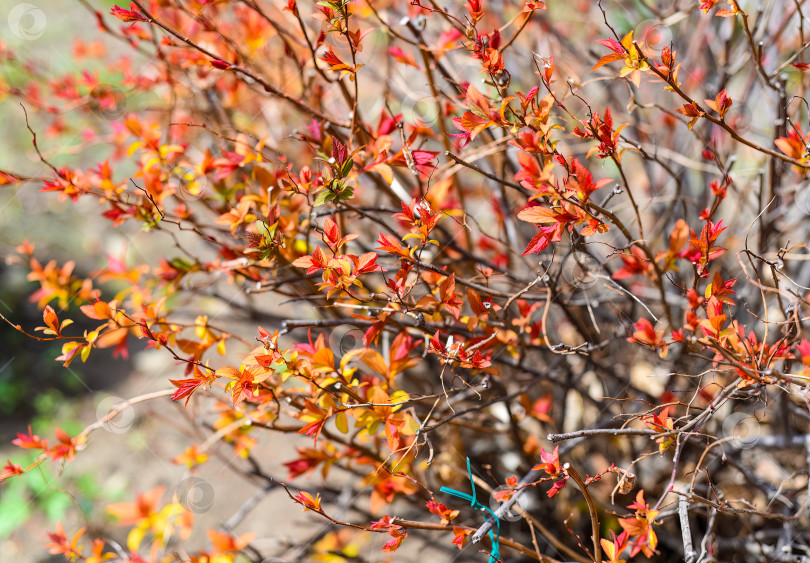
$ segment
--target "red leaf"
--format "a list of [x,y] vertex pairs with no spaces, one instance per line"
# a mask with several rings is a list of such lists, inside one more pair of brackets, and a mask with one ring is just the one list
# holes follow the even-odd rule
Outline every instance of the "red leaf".
[[125,22],[145,22],[149,19],[139,12],[137,6],[133,3],[130,4],[131,11],[122,8],[115,4],[109,13]]
[[382,547],[382,551],[387,552],[395,552],[400,546],[403,541],[407,536],[407,532],[402,532],[397,529],[393,529],[388,532],[393,537]]
[[25,449],[43,449],[47,448],[47,441],[32,433],[31,427],[29,424],[28,431],[28,435],[18,433],[16,439],[12,441],[12,444]]
[[211,59],[210,62],[212,66],[216,68],[221,70],[225,70],[229,69],[232,65],[229,63],[225,61],[218,59]]
[[412,66],[416,68],[421,68],[416,62],[412,54],[406,52],[399,47],[390,47],[388,51],[391,56],[397,61],[407,65]]

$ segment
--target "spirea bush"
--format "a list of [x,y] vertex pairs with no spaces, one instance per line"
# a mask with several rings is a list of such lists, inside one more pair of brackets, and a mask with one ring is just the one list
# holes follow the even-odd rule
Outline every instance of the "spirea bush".
[[[174,366],[161,391],[114,401],[79,433],[20,434],[14,443],[30,454],[28,465],[7,461],[0,478],[10,480],[43,464],[71,464],[105,426],[148,401],[170,403],[195,426],[195,442],[169,459],[195,477],[215,453],[233,460],[204,485],[224,496],[243,477],[257,487],[235,514],[216,515],[225,524],[195,534],[195,511],[165,487],[132,491],[131,501],[103,507],[109,527],[49,530],[44,547],[72,562],[395,561],[433,543],[437,559],[478,561],[607,562],[809,561],[810,342],[806,336],[810,274],[810,165],[807,85],[810,8],[801,1],[708,1],[336,0],[138,0],[111,8],[95,0],[81,0],[74,6],[99,37],[72,42],[77,69],[63,74],[0,43],[4,105],[25,121],[26,148],[38,164],[0,171],[4,192],[36,186],[43,200],[59,198],[101,217],[110,230],[150,239],[160,256],[129,253],[100,258],[96,271],[79,273],[74,261],[40,257],[33,228],[6,259],[33,283],[31,299],[42,311],[42,326],[23,326],[6,310],[1,318],[32,339],[59,342],[64,367],[93,361],[98,349],[159,351]],[[249,531],[263,518],[254,503],[269,491],[282,492],[276,510],[314,513],[310,536],[279,550]],[[8,27],[21,40],[37,41],[50,15],[30,3],[9,11]],[[259,460],[280,437],[294,446],[284,474],[270,473]],[[241,331],[218,324],[214,307],[242,317]],[[70,325],[77,317],[97,328],[80,332]]]

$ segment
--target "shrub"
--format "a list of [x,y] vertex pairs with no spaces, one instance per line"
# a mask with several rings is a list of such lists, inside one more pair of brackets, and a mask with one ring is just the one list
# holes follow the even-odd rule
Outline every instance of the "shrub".
[[[129,532],[124,546],[107,533],[55,527],[47,548],[73,561],[261,561],[273,556],[338,562],[360,556],[355,539],[376,534],[385,553],[405,549],[417,536],[474,553],[475,560],[604,561],[805,561],[808,557],[808,391],[810,348],[803,325],[808,312],[808,103],[804,97],[807,41],[802,2],[571,2],[469,0],[444,6],[431,1],[335,0],[316,2],[136,0],[110,10],[82,1],[103,39],[72,45],[83,70],[50,77],[42,63],[0,47],[8,79],[0,88],[21,110],[43,173],[14,168],[0,174],[7,191],[38,184],[43,198],[97,202],[99,212],[117,232],[155,239],[160,256],[113,255],[88,277],[74,273],[74,262],[39,257],[35,232],[8,259],[28,267],[44,326],[19,326],[12,311],[2,318],[34,340],[60,342],[64,367],[90,361],[101,347],[123,356],[140,341],[177,364],[164,390],[117,402],[76,436],[55,428],[56,441],[27,432],[13,442],[37,455],[26,468],[9,460],[1,476],[10,479],[47,461],[70,462],[94,439],[94,432],[140,402],[172,400],[193,414],[197,441],[174,458],[194,478],[213,453],[235,457],[208,487],[225,494],[240,475],[261,482],[258,493],[193,546],[194,511],[163,488],[133,491],[136,501],[106,508]],[[279,554],[232,530],[238,522],[250,530],[255,500],[272,490],[286,491],[284,503],[316,514],[330,526]],[[36,40],[46,13],[22,3],[8,15],[12,31],[21,39]],[[255,457],[274,448],[273,435],[294,441],[298,454],[284,461],[288,475],[271,475]],[[102,160],[88,165],[50,150],[60,140]],[[218,310],[244,315],[239,329],[217,321]],[[70,323],[88,317],[97,328],[79,333]]]

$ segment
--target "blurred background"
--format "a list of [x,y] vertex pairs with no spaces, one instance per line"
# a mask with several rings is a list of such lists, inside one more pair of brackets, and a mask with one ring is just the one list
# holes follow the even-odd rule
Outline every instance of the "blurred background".
[[[192,437],[175,403],[164,401],[129,408],[94,435],[86,450],[63,468],[48,462],[19,478],[7,480],[0,489],[0,560],[24,563],[65,560],[63,556],[50,556],[44,546],[60,520],[70,536],[81,526],[109,534],[124,544],[126,538],[102,508],[112,502],[132,502],[135,495],[161,485],[176,492],[204,525],[206,512],[211,514],[211,526],[219,524],[213,514],[227,514],[249,494],[250,483],[236,483],[229,498],[215,498],[213,489],[203,477],[190,477],[183,466],[166,462],[182,453]],[[117,76],[84,55],[96,48],[100,38],[111,56],[126,46],[103,38],[91,13],[77,0],[18,2],[0,2],[0,53],[13,59],[0,66],[0,168],[31,177],[49,176],[50,171],[35,152],[25,113],[45,158],[56,166],[87,167],[103,161],[110,151],[102,139],[94,138],[88,120],[117,120],[126,111],[150,102],[137,96],[118,96],[113,106],[93,112],[81,107],[61,114],[57,120],[21,105],[19,96],[8,95],[9,89],[24,85],[22,68],[51,77],[93,70],[118,93]],[[26,433],[29,423],[35,433],[52,441],[55,426],[74,436],[125,398],[168,388],[168,377],[178,369],[165,354],[138,350],[139,342],[130,338],[130,358],[114,358],[111,349],[99,350],[88,363],[75,362],[67,369],[54,359],[61,354],[61,344],[29,340],[6,323],[0,323],[0,466],[8,460],[26,467],[34,456],[10,443],[18,432]],[[36,245],[36,256],[44,266],[53,259],[61,266],[74,260],[74,273],[83,276],[106,264],[108,257],[147,256],[156,242],[140,235],[138,228],[111,229],[111,223],[100,217],[94,202],[62,200],[52,194],[41,194],[37,182],[0,186],[0,313],[29,332],[42,324],[42,314],[30,298],[40,285],[26,279],[28,264],[21,263],[15,248],[27,239]],[[68,303],[67,312],[59,315],[76,319],[76,332],[95,329],[98,324],[79,313],[75,303]],[[107,13],[115,1],[96,0],[93,7]],[[213,461],[211,472],[219,472],[227,461]],[[159,433],[160,441],[146,439]]]
[[[58,475],[58,467],[47,463],[19,478],[8,480],[0,489],[0,559],[25,563],[50,560],[44,545],[59,520],[68,530],[102,520],[93,511],[104,507],[99,501],[129,500],[133,490],[150,485],[148,458],[155,459],[147,450],[140,429],[149,414],[132,412],[118,419],[89,446],[87,454]],[[33,456],[10,443],[19,431],[25,433],[30,423],[34,432],[50,438],[55,425],[73,435],[115,403],[118,395],[155,385],[142,376],[136,361],[112,358],[108,349],[86,364],[78,362],[66,368],[54,360],[61,352],[61,344],[29,340],[6,323],[0,323],[0,459],[27,466]],[[15,248],[26,239],[36,243],[37,256],[63,264],[73,259],[76,273],[85,274],[101,266],[105,255],[127,243],[99,221],[97,213],[83,213],[83,205],[40,194],[36,183],[0,186],[0,308],[0,313],[30,331],[41,324],[41,313],[29,298],[39,285],[26,279],[27,265],[14,262]],[[0,66],[0,122],[4,133],[0,137],[0,167],[36,178],[50,172],[35,153],[19,97],[7,95],[7,89],[19,86],[23,65],[34,65],[45,75],[56,76],[87,67],[75,57],[76,49],[100,36],[90,13],[74,0],[55,0],[45,3],[4,2],[0,8],[0,52],[13,53],[14,60]],[[45,129],[50,121],[28,107],[29,121],[44,155],[55,165],[88,166],[103,158],[105,147],[86,142],[80,134],[63,136]],[[79,331],[95,329],[94,322],[75,314]],[[87,118],[78,111],[61,116],[64,123]],[[115,2],[102,1],[99,8],[108,10]],[[53,561],[64,561],[63,556],[52,556]]]
[[[266,483],[236,478],[230,465],[236,458],[232,448],[211,452],[211,459],[193,475],[181,464],[169,463],[200,437],[199,419],[182,404],[163,399],[129,407],[91,436],[85,450],[63,468],[49,461],[20,477],[6,480],[0,487],[0,562],[37,563],[65,561],[64,556],[47,554],[48,535],[60,521],[70,537],[82,526],[89,534],[126,544],[127,534],[103,508],[110,503],[135,501],[135,495],[163,486],[164,500],[172,495],[195,515],[195,531],[187,545],[205,547],[205,528],[228,529],[237,536],[244,531],[245,506],[251,507],[249,529],[259,534],[253,545],[267,553],[288,553],[284,560],[297,561],[333,527],[294,506],[283,490],[264,490]],[[106,50],[108,60],[128,54],[133,74],[148,66],[149,61],[101,33],[88,6],[107,14],[115,0],[62,0],[22,2],[10,1],[0,3],[0,139],[0,168],[30,178],[47,178],[53,175],[34,149],[31,126],[43,157],[56,167],[87,168],[104,161],[112,149],[97,132],[110,129],[128,111],[146,108],[158,98],[128,90],[116,68],[114,73],[92,57],[100,49]],[[129,338],[129,357],[113,357],[112,348],[96,350],[86,364],[78,360],[66,368],[56,359],[61,353],[61,344],[30,340],[6,323],[0,322],[0,468],[9,460],[26,468],[35,456],[10,442],[29,429],[52,442],[55,427],[74,435],[115,408],[122,400],[170,388],[168,380],[183,373],[165,351],[145,350],[138,340]],[[73,272],[81,278],[115,260],[156,266],[165,252],[166,239],[145,234],[134,221],[116,228],[99,214],[97,202],[84,199],[74,202],[40,191],[41,181],[0,185],[0,314],[31,332],[42,323],[42,312],[30,298],[41,285],[26,278],[30,266],[16,249],[27,240],[36,246],[35,255],[45,269],[52,259],[60,268],[73,261]],[[14,89],[29,85],[28,74],[47,79],[72,75],[80,80],[84,71],[95,72],[112,94],[113,103],[104,108],[79,106],[57,115],[32,109],[46,100],[21,101],[37,94],[35,90],[9,95]],[[238,334],[255,334],[256,322],[218,300],[203,300],[185,314],[192,323],[198,314]],[[295,458],[295,435],[253,451],[266,473],[283,480],[289,472],[281,463]],[[79,334],[100,324],[82,315],[75,302],[60,303],[50,302],[61,317],[76,320],[71,330]],[[398,554],[397,561],[418,560],[429,546],[423,541],[413,541]],[[359,547],[376,556],[387,537],[376,534]],[[335,333],[353,348],[360,336],[338,326]],[[105,294],[125,288],[125,280],[105,284]],[[125,160],[116,167],[116,175],[127,173]],[[451,545],[441,551],[458,557]],[[304,551],[288,551],[291,545],[303,546]],[[329,477],[339,484],[342,476]]]

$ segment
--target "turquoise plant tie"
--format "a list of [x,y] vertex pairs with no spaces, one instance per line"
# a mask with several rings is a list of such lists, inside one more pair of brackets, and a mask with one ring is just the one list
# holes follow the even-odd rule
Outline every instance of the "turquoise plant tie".
[[472,491],[471,495],[446,487],[441,487],[440,491],[451,495],[457,497],[461,498],[470,502],[472,508],[479,510],[488,512],[493,518],[496,524],[497,533],[490,529],[489,536],[491,541],[492,549],[490,555],[489,563],[498,563],[500,560],[499,545],[500,523],[498,518],[494,512],[488,507],[480,503],[476,497],[476,491],[470,465],[470,461],[467,457],[467,469]]

